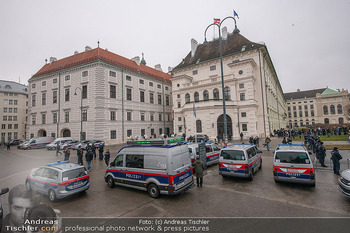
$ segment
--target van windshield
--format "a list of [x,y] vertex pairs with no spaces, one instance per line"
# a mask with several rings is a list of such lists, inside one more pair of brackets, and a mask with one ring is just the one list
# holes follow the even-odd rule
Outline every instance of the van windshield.
[[224,158],[222,159],[235,160],[245,160],[244,152],[239,150],[223,150],[222,149],[220,157],[221,156]]
[[303,152],[278,152],[276,153],[275,162],[287,163],[304,164],[310,164],[310,160],[307,154]]
[[67,171],[62,174],[63,179],[64,181],[67,180],[75,179],[86,175],[85,168],[81,167],[83,168],[80,168],[72,170]]

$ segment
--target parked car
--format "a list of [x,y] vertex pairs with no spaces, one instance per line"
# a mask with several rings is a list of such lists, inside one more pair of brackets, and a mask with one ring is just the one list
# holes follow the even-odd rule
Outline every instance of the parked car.
[[43,194],[48,195],[50,201],[54,201],[77,193],[86,191],[90,186],[89,180],[89,176],[84,166],[74,163],[67,161],[58,162],[49,164],[41,167],[30,174],[28,176],[25,182],[26,188],[29,191],[33,190]]
[[86,147],[89,142],[90,141],[85,140],[84,141],[80,141],[72,145],[71,147],[73,150],[77,150],[80,145],[81,147],[81,148],[85,150]]
[[89,144],[94,144],[96,148],[100,148],[99,147],[102,143],[104,146],[105,142],[101,140],[91,140],[90,139]]
[[23,142],[18,145],[17,146],[18,149],[23,149],[23,145],[27,143],[28,142],[30,141],[28,140],[24,140]]
[[0,233],[2,228],[3,214],[3,210],[1,200],[1,195],[2,195],[8,192],[10,190],[7,188],[3,188],[0,193]]
[[350,197],[350,169],[349,169],[342,171],[340,177],[338,181],[340,191],[345,195],[345,196]]
[[73,140],[73,138],[69,137],[63,137],[61,138],[57,138],[52,142],[50,144],[46,145],[46,148],[49,150],[56,150],[57,146],[57,143],[59,147],[60,146],[66,142],[74,141]]
[[23,144],[21,148],[24,149],[41,148],[45,148],[46,146],[47,145],[54,141],[56,139],[53,137],[34,137],[24,144]]
[[10,141],[10,145],[18,145],[22,143],[22,141],[18,139],[13,139]]
[[71,147],[80,141],[76,141],[72,140],[74,141],[68,141],[60,145],[60,149],[63,150],[68,147],[69,149],[73,148]]

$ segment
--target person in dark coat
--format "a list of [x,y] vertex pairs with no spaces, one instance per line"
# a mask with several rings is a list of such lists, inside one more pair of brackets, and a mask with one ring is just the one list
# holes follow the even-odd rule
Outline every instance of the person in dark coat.
[[333,162],[333,168],[334,174],[340,175],[340,162],[339,162],[342,158],[343,157],[339,154],[338,147],[334,147],[333,151],[331,153],[332,156],[331,159]]
[[107,148],[105,155],[104,156],[106,165],[109,166],[110,156],[109,148],[108,150]]
[[7,146],[7,150],[10,150],[11,145],[9,140],[6,145]]
[[80,144],[77,150],[78,164],[83,165],[83,148],[82,150],[81,146]]
[[98,149],[99,151],[99,160],[103,160],[103,156],[104,148],[103,144],[101,143]]
[[323,142],[320,142],[319,147],[319,160],[322,167],[327,167],[324,163],[326,154],[326,150],[324,146],[323,147]]
[[240,136],[241,141],[243,141],[243,136],[244,136],[242,132],[241,131]]
[[91,162],[93,158],[93,150],[91,146],[89,144],[86,148],[86,152],[85,157],[88,164],[88,170],[90,171],[92,169],[91,166]]
[[58,154],[61,154],[60,149],[60,147],[59,142],[56,142],[56,156],[58,156]]
[[196,158],[196,161],[194,163],[195,173],[196,175],[197,187],[202,187],[203,181],[203,177],[204,165],[202,161],[200,159],[198,155]]
[[92,150],[94,159],[96,159],[96,148],[95,144],[92,144],[91,148]]
[[69,161],[70,153],[69,149],[67,146],[64,151],[64,157],[65,155],[64,160],[65,161]]
[[286,138],[284,137],[282,141],[282,144],[287,144]]

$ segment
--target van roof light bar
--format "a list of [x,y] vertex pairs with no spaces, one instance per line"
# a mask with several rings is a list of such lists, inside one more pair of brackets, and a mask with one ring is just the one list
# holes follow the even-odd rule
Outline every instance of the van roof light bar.
[[255,145],[252,143],[235,143],[232,145]]
[[47,166],[57,165],[58,164],[68,163],[71,161],[68,160],[66,161],[60,161],[53,163],[47,164]]
[[160,139],[146,140],[132,141],[134,140],[127,141],[127,145],[133,145],[131,146],[142,145],[151,145],[158,146],[169,145],[169,144],[181,142],[183,140],[180,138],[167,138],[165,139]]

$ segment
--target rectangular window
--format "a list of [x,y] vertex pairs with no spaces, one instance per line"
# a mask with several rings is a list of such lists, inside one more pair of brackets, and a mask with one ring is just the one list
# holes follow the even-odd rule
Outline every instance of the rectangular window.
[[130,137],[132,134],[132,130],[127,130],[127,137]]
[[247,131],[247,124],[242,124],[242,131]]
[[6,124],[2,124],[2,129],[6,129]]
[[88,88],[87,90],[87,85],[83,85],[82,88],[82,98],[85,99],[87,98],[87,94]]
[[116,139],[116,130],[111,130],[110,136],[111,134],[110,138],[112,139]]
[[166,85],[165,90],[168,91],[168,87]]
[[36,84],[34,82],[32,85],[32,88],[35,88],[36,86]]
[[116,72],[114,71],[109,71],[109,76],[114,77],[116,77]]
[[42,93],[42,105],[46,105],[46,93]]
[[298,106],[298,109],[301,110],[302,110],[302,106]]
[[181,95],[179,94],[178,93],[177,98],[181,98]]
[[295,111],[296,110],[296,106],[293,106],[293,110]]
[[130,100],[131,102],[132,98],[132,89],[128,88],[127,89],[127,100]]
[[51,137],[54,137],[55,139],[55,133],[51,133]]
[[12,133],[10,132],[8,132],[8,140],[11,140],[12,138]]
[[110,85],[110,98],[116,98],[116,86],[114,85]]
[[306,105],[304,105],[304,109],[307,110],[308,108],[308,106]]
[[65,90],[65,101],[69,101],[70,99],[70,90],[71,89],[67,88]]
[[305,117],[308,117],[308,111],[305,111]]
[[141,129],[141,136],[144,136],[145,134],[145,129]]
[[14,139],[18,139],[18,132],[14,132]]
[[159,128],[159,135],[163,134],[162,133],[162,128]]
[[145,102],[145,98],[144,91],[140,91],[140,102]]
[[193,75],[197,75],[198,74],[198,70],[193,70],[192,73]]
[[14,100],[14,105],[18,105],[18,100]]
[[35,125],[36,123],[36,116],[34,115],[32,115],[32,125]]
[[3,116],[3,121],[7,121],[7,116]]
[[182,121],[182,118],[180,117],[178,117],[178,121]]
[[17,108],[14,108],[14,113],[17,113]]
[[166,96],[166,106],[169,106],[170,104],[170,100],[169,96]]
[[145,121],[145,113],[141,113],[140,117],[141,119],[141,121]]
[[53,103],[57,103],[57,90],[54,90],[53,93]]
[[245,93],[240,93],[240,100],[243,101],[245,100]]
[[288,117],[290,118],[292,116],[291,112],[288,112]]
[[18,129],[18,124],[14,124],[14,129]]
[[158,104],[161,105],[162,103],[161,96],[162,95],[158,94]]
[[149,82],[149,86],[153,87],[153,82]]
[[87,110],[83,110],[82,113],[82,121],[87,121]]
[[36,106],[36,95],[32,95],[32,106]]
[[3,109],[4,114],[5,113],[7,113],[7,108],[5,106]]
[[126,155],[126,167],[142,169],[144,168],[144,155]]
[[110,119],[111,121],[115,121],[116,119],[116,112],[115,111],[111,111],[110,114]]
[[182,132],[182,126],[178,126],[178,132]]
[[127,81],[131,81],[131,76],[128,76],[127,74],[126,79]]
[[13,108],[11,108],[7,109],[10,110],[7,112],[12,113]]
[[159,121],[162,121],[162,114],[159,114]]
[[152,113],[150,113],[150,121],[154,121],[154,114]]
[[13,121],[17,121],[17,116],[13,116]]
[[127,121],[132,121],[132,112],[127,112]]
[[150,103],[153,104],[154,102],[154,94],[152,93],[150,93]]
[[4,104],[7,105],[8,103],[8,99],[4,99]]
[[179,108],[181,108],[181,102],[177,102],[178,109]]
[[242,84],[239,84],[239,88],[242,89],[244,88],[244,83],[240,83]]
[[159,84],[157,84],[157,88],[160,89],[161,89],[161,85]]
[[70,75],[66,75],[65,77],[65,81],[69,81],[70,79]]
[[69,123],[69,112],[66,111],[65,114],[65,123]]
[[311,116],[314,116],[314,110],[311,110]]
[[314,109],[314,105],[310,105],[310,109]]
[[83,71],[82,73],[82,77],[84,77],[88,76],[88,71]]
[[302,117],[302,111],[299,112],[299,117]]
[[57,78],[54,78],[53,81],[54,84],[57,83]]
[[144,80],[142,79],[140,79],[139,82],[140,84],[144,84]]
[[297,117],[297,112],[294,111],[293,114],[294,117]]
[[9,100],[9,105],[12,105],[13,104],[13,100]]
[[46,114],[42,114],[42,124],[46,124]]
[[246,112],[241,112],[241,117],[246,117]]
[[291,109],[290,105],[288,108],[288,111],[292,110]]
[[43,81],[42,84],[42,86],[46,86],[46,81]]
[[210,71],[216,70],[216,65],[212,65],[211,67],[210,65]]
[[8,129],[12,129],[12,124],[8,124]]
[[54,112],[53,115],[53,123],[57,123],[57,112]]

